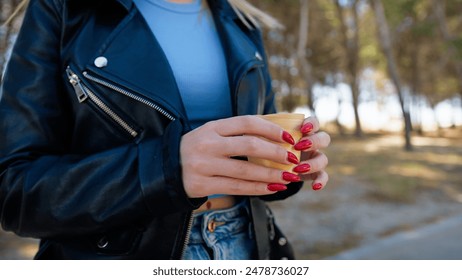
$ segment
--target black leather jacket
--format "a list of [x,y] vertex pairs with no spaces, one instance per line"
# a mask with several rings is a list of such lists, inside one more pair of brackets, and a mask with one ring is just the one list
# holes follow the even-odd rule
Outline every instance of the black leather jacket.
[[[19,235],[42,239],[36,259],[181,259],[192,210],[201,205],[207,198],[189,199],[183,189],[179,156],[180,137],[191,129],[170,67],[162,51],[143,18],[131,0],[31,0],[25,19],[3,79],[0,95],[0,209],[2,227]],[[215,19],[227,60],[234,115],[270,113],[274,111],[273,99],[265,56],[259,31],[246,29],[240,22],[226,0],[210,0],[209,4]],[[298,191],[301,184],[292,184],[289,191],[261,198],[250,198],[259,258],[268,258],[268,235],[265,205],[262,200],[282,199]]]

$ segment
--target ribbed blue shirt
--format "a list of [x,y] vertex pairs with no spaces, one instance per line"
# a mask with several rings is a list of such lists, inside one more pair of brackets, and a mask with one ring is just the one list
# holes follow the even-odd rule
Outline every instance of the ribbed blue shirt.
[[194,0],[190,3],[183,4],[170,2],[166,0],[134,0],[136,5],[144,17],[163,50],[171,66],[189,119],[194,129],[208,121],[232,116],[231,99],[225,57],[212,16],[201,0]]

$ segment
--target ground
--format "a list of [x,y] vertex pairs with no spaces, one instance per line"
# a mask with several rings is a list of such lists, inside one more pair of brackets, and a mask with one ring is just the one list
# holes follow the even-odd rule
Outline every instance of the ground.
[[[344,250],[376,241],[386,236],[438,221],[445,218],[462,214],[462,147],[462,132],[460,128],[441,131],[439,134],[413,137],[414,151],[406,152],[402,149],[403,141],[400,135],[380,134],[370,135],[358,140],[350,136],[335,136],[331,146],[328,150],[330,182],[322,191],[313,191],[307,185],[296,195],[284,201],[271,203],[278,223],[294,245],[297,257],[301,259],[322,259],[336,254]],[[35,253],[37,241],[33,239],[21,239],[12,234],[0,231],[0,259],[31,259]]]
[[441,136],[413,136],[414,152],[403,152],[403,141],[400,135],[377,135],[358,140],[351,138],[335,137],[328,154],[330,161],[329,172],[331,179],[325,190],[314,192],[307,186],[298,194],[285,201],[272,204],[278,222],[294,245],[298,259],[321,259],[351,248],[370,243],[395,233],[412,229],[450,217],[462,214],[462,149],[460,130],[453,131],[449,130]]

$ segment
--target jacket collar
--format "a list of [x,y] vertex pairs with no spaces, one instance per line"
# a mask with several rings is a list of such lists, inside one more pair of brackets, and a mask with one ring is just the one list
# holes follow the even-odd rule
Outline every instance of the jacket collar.
[[[232,8],[229,4],[227,0],[207,0],[211,9],[216,9],[216,11],[220,13],[220,15],[230,18],[236,19],[238,17],[237,16]],[[120,4],[121,5],[128,11],[130,10],[133,4],[133,0],[111,0]]]
[[229,18],[236,19],[238,18],[232,7],[229,4],[227,0],[207,0],[210,8],[215,10],[221,16]]
[[133,4],[133,0],[114,0],[123,6],[127,11],[129,11]]
[[131,9],[133,4],[133,0],[102,0],[96,1],[88,0],[84,1],[80,0],[64,0],[65,2],[70,3],[75,2],[81,4],[87,2],[92,4],[96,4],[99,2],[103,2],[101,3],[108,2],[115,2],[121,5],[127,12]]

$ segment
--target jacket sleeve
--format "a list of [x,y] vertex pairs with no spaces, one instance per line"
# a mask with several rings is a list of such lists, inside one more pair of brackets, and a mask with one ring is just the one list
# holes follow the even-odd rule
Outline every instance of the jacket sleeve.
[[183,189],[179,159],[179,145],[183,128],[179,120],[171,122],[163,136],[143,139],[138,143],[130,143],[100,152],[83,155],[70,153],[70,147],[73,122],[61,77],[60,53],[62,6],[57,0],[31,0],[22,26],[5,73],[0,91],[0,220],[4,229],[13,231],[19,235],[40,238],[84,234],[122,225],[128,225],[177,211],[189,211],[199,206],[205,199],[190,200]]

